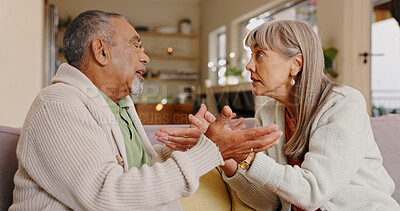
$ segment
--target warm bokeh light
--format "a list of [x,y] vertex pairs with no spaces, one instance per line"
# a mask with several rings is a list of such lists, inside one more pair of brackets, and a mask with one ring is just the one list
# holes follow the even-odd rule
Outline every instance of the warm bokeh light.
[[155,108],[156,111],[161,111],[163,108],[163,104],[159,103],[158,103]]
[[169,53],[167,54],[172,54],[173,52],[173,48],[172,47],[168,47],[167,52]]

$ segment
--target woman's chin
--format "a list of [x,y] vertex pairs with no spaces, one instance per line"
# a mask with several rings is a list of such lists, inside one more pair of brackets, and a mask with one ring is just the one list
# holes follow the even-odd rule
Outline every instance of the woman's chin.
[[261,96],[261,93],[257,88],[253,87],[252,92],[255,96]]
[[254,87],[253,87],[252,91],[253,95],[258,96],[264,96],[271,97],[270,94],[272,94],[264,89],[258,89]]

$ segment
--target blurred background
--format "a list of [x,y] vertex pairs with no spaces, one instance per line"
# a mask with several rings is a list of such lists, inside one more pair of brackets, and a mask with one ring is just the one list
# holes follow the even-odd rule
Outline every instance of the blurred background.
[[257,109],[266,99],[262,97],[254,97],[251,92],[250,76],[244,68],[249,59],[250,51],[243,47],[243,39],[247,32],[260,24],[270,20],[295,19],[309,23],[320,36],[325,50],[325,73],[334,81],[354,87],[363,93],[371,116],[377,116],[389,113],[400,113],[400,34],[398,19],[400,6],[398,0],[252,0],[245,1],[235,0],[70,0],[0,0],[0,98],[0,124],[15,127],[22,127],[26,114],[33,100],[42,88],[49,85],[59,65],[65,62],[62,50],[62,37],[70,21],[85,10],[94,9],[120,13],[125,16],[142,37],[145,52],[149,55],[151,61],[147,68],[145,86],[142,96],[132,96],[143,124],[178,124],[187,123],[188,114],[195,113],[201,103],[206,103],[210,111],[216,115],[224,105],[230,105],[239,116],[252,117]]

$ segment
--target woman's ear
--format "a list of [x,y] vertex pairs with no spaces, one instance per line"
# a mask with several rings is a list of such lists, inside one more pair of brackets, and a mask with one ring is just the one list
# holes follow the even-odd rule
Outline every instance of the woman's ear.
[[109,45],[108,45],[100,38],[94,38],[91,44],[91,49],[95,59],[100,65],[105,66],[108,64],[110,54],[109,51]]
[[302,54],[298,54],[296,55],[292,58],[292,62],[291,75],[294,76],[295,76],[302,70],[303,66],[303,58]]

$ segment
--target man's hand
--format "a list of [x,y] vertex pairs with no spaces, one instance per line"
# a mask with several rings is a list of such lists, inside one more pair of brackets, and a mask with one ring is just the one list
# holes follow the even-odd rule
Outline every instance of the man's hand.
[[166,146],[174,150],[184,151],[193,147],[197,142],[200,135],[204,133],[208,127],[211,122],[215,120],[215,117],[209,112],[204,104],[201,104],[200,108],[194,116],[191,113],[188,118],[191,123],[189,128],[162,127],[155,135],[158,136],[157,140],[162,143],[166,144]]
[[[189,120],[191,124],[189,128],[185,128],[163,127],[154,135],[158,136],[157,140],[162,143],[166,144],[166,146],[174,150],[184,151],[193,147],[197,142],[201,134],[204,134],[211,122],[215,121],[216,118],[209,112],[204,104],[202,104],[199,110],[194,116],[190,114],[189,116]],[[242,124],[244,122],[244,118],[240,118],[226,125],[233,130],[241,130],[246,128],[246,125]],[[236,117],[236,113],[232,113],[231,119],[232,118]]]

